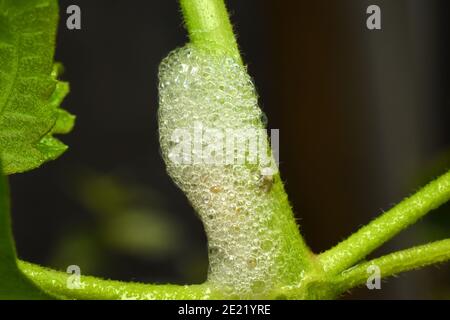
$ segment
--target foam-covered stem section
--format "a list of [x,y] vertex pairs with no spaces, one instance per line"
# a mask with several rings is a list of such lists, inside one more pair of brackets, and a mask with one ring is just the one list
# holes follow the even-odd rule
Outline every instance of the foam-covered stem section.
[[[258,106],[258,100],[254,85],[245,68],[231,57],[216,55],[190,45],[171,52],[161,63],[159,73],[159,127],[161,150],[170,176],[186,195],[203,222],[207,234],[209,250],[209,265],[208,282],[220,285],[221,290],[238,297],[265,295],[285,286],[301,282],[310,265],[309,252],[299,233],[281,181],[278,174],[268,175],[263,166],[258,163],[233,163],[208,162],[204,153],[198,154],[187,149],[175,162],[174,150],[179,150],[184,137],[173,133],[181,128],[193,133],[200,124],[204,128],[212,128],[224,132],[237,132],[241,129],[263,129],[262,112]],[[236,138],[238,143],[244,143],[245,137],[238,134]],[[209,148],[208,142],[202,141],[202,151]]]

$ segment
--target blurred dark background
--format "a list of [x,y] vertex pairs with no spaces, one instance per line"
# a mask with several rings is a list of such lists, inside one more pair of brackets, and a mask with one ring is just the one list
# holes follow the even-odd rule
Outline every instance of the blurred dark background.
[[[448,42],[450,27],[450,3],[446,0],[390,0],[294,1],[228,0],[228,4],[244,58],[259,90],[261,106],[268,116],[270,128],[280,128],[281,172],[305,238],[316,253],[325,250],[436,176],[450,169],[450,58]],[[200,283],[205,279],[207,268],[206,238],[201,223],[184,197],[167,176],[159,151],[157,128],[157,70],[160,60],[173,49],[183,45],[187,40],[176,1],[62,0],[56,59],[67,67],[63,79],[71,83],[71,93],[62,105],[78,117],[75,131],[61,139],[71,147],[59,160],[47,164],[38,170],[11,177],[14,229],[19,254],[23,259],[64,270],[70,265],[80,265],[82,273],[117,279],[151,282]],[[450,269],[448,264],[402,275],[382,283],[382,290],[357,289],[345,298],[378,299],[450,299]],[[377,251],[374,256],[426,242],[450,237],[450,206],[446,205]],[[82,31],[67,31],[65,9],[71,4],[80,5],[82,12]],[[369,31],[366,27],[366,8],[372,4],[380,5],[382,12],[382,31]]]

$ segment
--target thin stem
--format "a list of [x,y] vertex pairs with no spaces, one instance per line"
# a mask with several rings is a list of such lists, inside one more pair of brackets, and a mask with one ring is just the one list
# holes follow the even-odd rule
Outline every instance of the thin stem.
[[11,226],[10,210],[9,193],[9,189],[7,179],[2,172],[2,165],[0,160],[0,299],[51,299],[51,297],[37,287],[27,278],[23,274],[19,269],[17,263],[15,246]]
[[147,300],[177,300],[192,299],[196,300],[213,299],[219,299],[223,298],[220,293],[207,283],[196,285],[156,285],[105,280],[89,276],[81,276],[79,288],[76,288],[76,280],[73,275],[43,267],[23,261],[18,261],[19,267],[25,275],[43,290],[54,296],[62,299],[101,300],[116,300],[120,299]]
[[351,236],[333,248],[323,253],[319,256],[319,260],[325,272],[333,274],[340,272],[352,266],[374,250],[393,237],[408,226],[414,223],[420,218],[430,211],[438,207],[450,199],[450,171],[437,179],[426,186],[411,197],[404,200],[399,204],[355,233]]
[[365,283],[370,275],[368,268],[371,266],[377,266],[380,270],[380,277],[385,278],[403,272],[416,269],[433,264],[450,260],[450,239],[446,239],[428,244],[397,252],[378,258],[368,262],[362,263],[342,273],[334,279],[342,293],[352,288],[356,287]]
[[224,1],[222,0],[180,0],[180,4],[191,42],[196,46],[203,47],[211,51],[231,56],[242,63],[237,43]]

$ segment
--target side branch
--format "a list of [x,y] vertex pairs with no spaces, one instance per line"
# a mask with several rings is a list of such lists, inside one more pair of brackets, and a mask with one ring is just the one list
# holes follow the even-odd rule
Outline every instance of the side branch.
[[25,275],[44,291],[58,298],[63,299],[100,300],[194,300],[217,299],[223,298],[218,291],[208,284],[190,285],[158,285],[105,280],[89,276],[83,276],[82,274],[78,283],[74,275],[73,275],[43,267],[23,261],[18,261],[19,267]]
[[429,184],[412,196],[404,200],[399,204],[355,233],[351,236],[333,248],[323,253],[319,256],[319,260],[325,272],[335,274],[345,270],[361,260],[370,253],[404,229],[418,220],[430,211],[438,207],[450,199],[450,171]]
[[450,260],[450,239],[439,241],[397,252],[375,259],[371,261],[362,263],[342,273],[334,279],[340,291],[344,292],[350,289],[366,283],[367,279],[370,275],[367,270],[371,266],[377,266],[380,270],[382,278],[388,277],[403,272],[420,268],[433,264]]

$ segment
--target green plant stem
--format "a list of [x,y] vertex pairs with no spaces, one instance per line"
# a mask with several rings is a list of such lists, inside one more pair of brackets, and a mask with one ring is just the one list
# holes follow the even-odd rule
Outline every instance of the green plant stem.
[[231,56],[242,64],[242,60],[239,52],[237,43],[224,1],[222,0],[180,0],[180,4],[191,43],[195,45],[217,53],[225,54]]
[[71,289],[67,286],[69,278],[73,275],[43,267],[30,263],[22,261],[18,261],[19,267],[25,275],[35,283],[39,288],[54,296],[63,299],[108,300],[122,300],[126,299],[139,300],[175,300],[192,299],[196,300],[213,299],[219,299],[223,298],[218,290],[206,283],[197,285],[156,285],[105,280],[89,276],[81,276],[80,281],[81,285],[79,289]]
[[450,260],[450,239],[446,239],[428,244],[397,252],[375,259],[371,261],[362,263],[342,273],[335,278],[338,287],[344,292],[354,287],[364,284],[370,275],[367,269],[371,266],[376,266],[380,268],[381,276],[383,278],[407,271],[416,269],[433,264]]
[[362,228],[354,234],[333,248],[323,253],[319,257],[319,261],[326,273],[331,274],[336,274],[352,266],[374,250],[393,237],[408,226],[414,223],[420,218],[430,211],[438,207],[450,199],[450,171],[430,183],[414,195],[404,200],[399,204],[381,216]]
[[[251,218],[241,220],[239,230],[254,230],[254,240],[264,243],[270,242],[269,247],[271,252],[268,258],[259,245],[253,248],[255,242],[246,241],[242,243],[228,239],[222,231],[215,233],[206,231],[211,250],[210,261],[222,261],[222,265],[211,268],[207,278],[212,282],[222,281],[222,286],[230,288],[230,295],[245,298],[257,295],[257,290],[264,297],[273,293],[267,293],[275,288],[284,288],[300,281],[306,272],[317,268],[312,254],[300,234],[281,179],[278,175],[274,175],[271,184],[270,192],[261,193],[261,188],[250,190],[255,193],[255,197],[248,199],[251,207],[257,209],[251,212]],[[225,4],[223,0],[179,0],[189,36],[192,45],[206,51],[206,56],[222,55],[233,58],[242,64],[237,43]],[[259,260],[257,269],[250,263],[241,263],[249,257],[241,257],[241,252],[253,252],[255,261]],[[232,220],[216,219],[216,230],[229,230]],[[239,289],[245,281],[250,281],[246,284],[247,290]],[[262,208],[260,203],[271,203],[270,208],[266,207]],[[217,243],[227,248],[217,249]],[[247,238],[237,234],[236,238],[243,239]],[[260,266],[264,266],[265,272],[261,271]],[[272,239],[266,239],[267,235],[271,235]],[[221,221],[225,221],[225,225],[220,225]],[[224,209],[223,216],[228,216]],[[234,269],[236,274],[228,270]],[[260,170],[255,165],[254,170]],[[253,287],[258,288],[251,292]]]
[[9,195],[9,191],[7,179],[2,172],[2,164],[0,159],[0,300],[5,299],[51,299],[52,297],[48,295],[37,287],[19,270],[17,263],[16,253],[11,226]]

